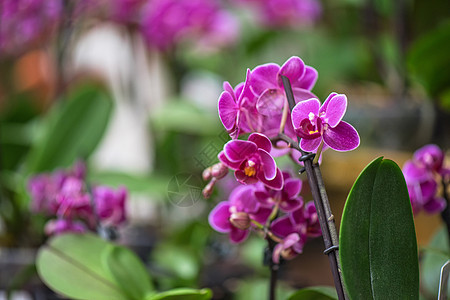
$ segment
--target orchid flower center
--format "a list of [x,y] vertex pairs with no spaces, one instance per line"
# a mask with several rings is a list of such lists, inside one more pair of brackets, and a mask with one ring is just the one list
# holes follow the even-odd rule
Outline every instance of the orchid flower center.
[[256,163],[254,161],[250,160],[248,160],[244,169],[244,171],[245,175],[251,177],[256,175],[256,168],[255,170]]

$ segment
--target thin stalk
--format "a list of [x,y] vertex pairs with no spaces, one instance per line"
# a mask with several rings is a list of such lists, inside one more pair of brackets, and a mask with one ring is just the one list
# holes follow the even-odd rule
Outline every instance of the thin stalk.
[[[340,266],[338,248],[338,236],[325,188],[320,170],[319,165],[313,163],[311,158],[307,158],[308,153],[302,150],[298,146],[294,146],[296,143],[292,141],[291,146],[300,151],[303,157],[305,157],[304,164],[313,198],[316,208],[320,225],[322,231],[325,247],[325,252],[328,256],[333,277],[335,286],[339,299],[347,299],[344,291],[342,275],[340,271]],[[290,82],[288,78],[281,75],[291,112],[295,104],[295,102]],[[285,136],[279,135],[279,137],[284,139],[289,138]]]
[[[278,273],[279,265],[273,262],[272,258],[271,256],[269,262],[270,271],[270,275],[269,296],[269,300],[275,300],[276,298],[276,288],[278,276]],[[268,246],[270,255],[272,255],[274,249],[276,244],[271,238],[267,239],[268,243]]]

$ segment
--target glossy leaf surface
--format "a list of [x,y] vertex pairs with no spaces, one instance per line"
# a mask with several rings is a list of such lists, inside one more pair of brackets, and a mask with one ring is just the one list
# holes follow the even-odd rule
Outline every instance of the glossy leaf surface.
[[346,202],[341,223],[340,236],[340,254],[343,276],[349,296],[353,299],[419,299],[419,278],[417,245],[412,212],[408,193],[403,175],[400,169],[393,161],[380,157],[368,165],[359,176],[352,188]]

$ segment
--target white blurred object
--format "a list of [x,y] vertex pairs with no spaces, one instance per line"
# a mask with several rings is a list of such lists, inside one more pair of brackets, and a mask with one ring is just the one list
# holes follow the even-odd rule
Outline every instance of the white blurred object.
[[198,106],[206,110],[217,113],[217,105],[220,94],[223,92],[223,81],[220,77],[213,73],[204,71],[199,71],[195,72],[191,72],[184,78],[182,82],[181,89],[182,96],[188,100],[193,102]]
[[159,106],[167,97],[167,90],[164,67],[158,54],[154,53],[148,56],[143,42],[138,35],[131,36],[126,30],[116,25],[106,23],[95,27],[84,34],[76,44],[73,51],[73,63],[75,72],[90,71],[100,75],[106,79],[114,98],[115,104],[112,116],[103,140],[93,155],[93,163],[100,170],[111,170],[147,174],[153,167],[153,143],[148,121],[149,112]]

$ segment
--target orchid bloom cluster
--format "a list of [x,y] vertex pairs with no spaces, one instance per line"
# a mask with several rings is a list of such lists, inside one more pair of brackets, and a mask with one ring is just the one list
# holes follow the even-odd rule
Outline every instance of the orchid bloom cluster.
[[447,202],[443,197],[439,196],[439,187],[442,183],[445,189],[448,185],[450,178],[450,168],[445,166],[445,154],[437,145],[431,144],[418,149],[414,154],[412,159],[407,161],[403,167],[403,171],[405,178],[414,214],[416,214],[423,210],[428,213],[432,214],[441,212],[446,208]]
[[125,224],[126,218],[126,212],[125,207],[127,196],[127,192],[125,188],[121,187],[116,190],[106,186],[93,186],[91,195],[88,191],[85,176],[85,165],[78,161],[71,170],[58,170],[49,174],[40,174],[30,179],[28,183],[28,190],[31,196],[31,211],[37,214],[39,213],[51,218],[47,223],[45,227],[45,232],[48,236],[68,232],[82,233],[89,230],[95,231],[99,221],[102,226],[115,227]]
[[[223,86],[224,90],[218,99],[218,113],[222,123],[232,139],[224,145],[223,151],[218,154],[219,163],[205,170],[203,178],[210,181],[204,190],[204,197],[210,197],[215,182],[227,174],[228,169],[234,171],[235,178],[239,184],[231,193],[227,201],[220,202],[209,215],[209,223],[218,232],[227,233],[232,243],[240,243],[246,239],[251,230],[261,232],[265,238],[277,242],[273,250],[273,261],[279,264],[280,258],[291,259],[301,252],[306,241],[310,238],[320,236],[321,232],[316,211],[313,202],[305,203],[300,195],[302,181],[279,168],[274,157],[288,154],[294,159],[300,155],[300,151],[313,152],[318,156],[323,149],[329,148],[339,151],[349,151],[358,147],[360,142],[358,133],[351,125],[342,120],[347,107],[347,98],[344,94],[331,93],[322,105],[311,91],[317,79],[318,74],[314,68],[305,65],[300,58],[293,56],[281,66],[271,63],[258,66],[252,70],[248,69],[245,82],[239,84],[234,88],[226,81]],[[291,84],[296,104],[290,113],[282,76],[287,77]],[[299,148],[294,146],[300,138]]]
[[38,42],[44,38],[48,32],[53,30],[60,20],[63,7],[63,2],[60,0],[2,0],[0,3],[0,53],[15,53],[32,44]]

